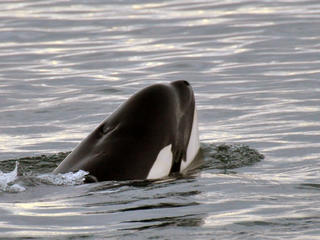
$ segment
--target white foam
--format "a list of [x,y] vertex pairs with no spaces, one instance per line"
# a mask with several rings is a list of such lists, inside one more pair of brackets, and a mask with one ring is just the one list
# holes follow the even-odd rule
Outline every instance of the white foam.
[[5,173],[0,170],[0,191],[9,192],[20,192],[25,191],[25,188],[19,185],[14,183],[17,180],[18,176],[18,167],[19,163],[17,162],[16,161],[16,165],[13,171],[6,173]]
[[42,181],[42,182],[55,185],[78,185],[84,183],[85,177],[87,174],[88,176],[88,172],[81,170],[78,171],[73,173],[74,172],[70,172],[62,174],[61,173],[57,174],[49,173],[51,174],[43,174],[39,176],[36,177]]
[[171,169],[172,163],[173,154],[171,149],[172,145],[170,144],[162,149],[159,153],[147,177],[147,179],[156,179],[165,177],[169,175]]

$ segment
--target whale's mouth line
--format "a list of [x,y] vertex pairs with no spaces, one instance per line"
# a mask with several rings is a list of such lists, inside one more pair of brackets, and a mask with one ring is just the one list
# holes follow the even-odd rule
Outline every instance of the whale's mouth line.
[[84,182],[87,183],[92,183],[99,182],[97,178],[93,175],[91,175],[90,173],[88,174],[84,177]]

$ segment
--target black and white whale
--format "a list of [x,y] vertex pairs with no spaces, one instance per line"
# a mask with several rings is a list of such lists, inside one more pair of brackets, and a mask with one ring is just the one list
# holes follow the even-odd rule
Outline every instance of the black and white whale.
[[63,173],[81,170],[87,171],[93,179],[98,181],[113,180],[156,179],[164,177],[176,172],[182,172],[189,166],[196,157],[200,147],[198,131],[197,114],[194,95],[192,88],[187,81],[177,81],[167,84],[155,84],[147,87],[136,93],[125,102],[114,112],[107,118],[91,133],[63,160],[53,173]]

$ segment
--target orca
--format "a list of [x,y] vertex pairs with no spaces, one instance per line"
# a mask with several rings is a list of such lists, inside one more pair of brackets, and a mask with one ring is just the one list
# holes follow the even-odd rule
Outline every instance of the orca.
[[58,166],[53,172],[54,174],[72,172],[83,170],[89,172],[90,177],[86,181],[127,180],[158,179],[174,173],[183,172],[192,162],[198,154],[200,147],[195,99],[192,87],[187,81],[180,80],[169,83],[154,84],[139,91],[122,104],[77,146]]

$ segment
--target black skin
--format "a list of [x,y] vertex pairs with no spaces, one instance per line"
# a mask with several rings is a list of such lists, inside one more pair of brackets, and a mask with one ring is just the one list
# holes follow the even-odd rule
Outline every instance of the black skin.
[[72,172],[80,170],[88,171],[91,177],[88,181],[93,180],[99,181],[112,180],[123,180],[146,179],[149,172],[160,150],[172,143],[173,161],[171,172],[179,172],[182,159],[186,159],[186,152],[192,128],[195,101],[193,91],[190,85],[187,81],[176,81],[168,84],[156,84],[145,88],[133,95],[105,120],[76,147],[60,164],[52,173],[61,173]]

